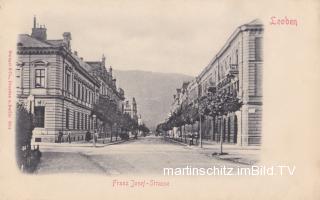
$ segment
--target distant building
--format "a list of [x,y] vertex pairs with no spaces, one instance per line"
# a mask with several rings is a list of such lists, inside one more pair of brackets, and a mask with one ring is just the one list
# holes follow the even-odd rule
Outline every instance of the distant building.
[[134,119],[137,123],[138,121],[137,106],[137,104],[135,99],[133,96],[132,103],[130,103],[128,99],[127,101],[126,99],[124,107],[124,112],[130,115],[132,119]]
[[142,119],[141,114],[139,114],[138,119],[138,125],[142,125],[143,124],[143,120]]

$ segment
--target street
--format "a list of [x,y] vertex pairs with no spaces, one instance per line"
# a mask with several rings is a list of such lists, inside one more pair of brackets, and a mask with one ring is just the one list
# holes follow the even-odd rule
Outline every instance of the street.
[[146,174],[156,174],[161,175],[163,172],[163,168],[167,168],[200,167],[206,168],[216,166],[216,167],[223,166],[232,167],[241,166],[241,164],[231,162],[217,159],[211,156],[210,152],[199,149],[195,147],[184,146],[170,141],[166,141],[163,137],[147,136],[149,137],[142,137],[137,140],[131,140],[118,144],[95,148],[90,146],[83,147],[81,146],[70,146],[66,145],[56,146],[41,146],[42,157],[36,173],[39,174],[64,173],[89,173],[111,175]]

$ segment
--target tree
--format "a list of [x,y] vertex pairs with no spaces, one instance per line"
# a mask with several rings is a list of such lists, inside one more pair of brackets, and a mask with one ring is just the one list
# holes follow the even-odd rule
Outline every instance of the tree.
[[26,158],[27,159],[30,155],[26,155],[26,153],[31,151],[31,146],[32,132],[34,128],[33,123],[33,119],[32,114],[28,112],[25,108],[23,104],[16,103],[16,149],[17,163],[19,167],[20,168],[23,164],[27,162]]
[[132,119],[130,115],[127,113],[125,113],[121,115],[120,123],[120,127],[123,128],[121,129],[127,132],[131,131],[132,132],[135,134],[135,138],[137,138],[137,134],[136,131],[138,128],[138,122],[136,120]]
[[150,131],[148,127],[143,123],[144,124],[140,124],[138,127],[138,129],[142,132],[143,136],[146,136],[147,132],[148,134],[149,132]]
[[117,123],[119,120],[118,112],[117,110],[117,106],[115,102],[104,95],[100,95],[98,101],[93,106],[92,115],[96,115],[98,119],[99,119],[103,122],[102,127],[97,127],[97,129],[101,130],[102,128],[106,126],[106,124],[109,124],[111,128],[111,142],[113,136],[112,129],[115,123]]
[[[206,115],[213,117],[218,117],[222,118],[222,116],[226,115],[233,112],[237,111],[241,108],[242,104],[235,91],[228,92],[224,91],[220,91],[222,92],[213,93],[213,92],[209,93],[209,95],[204,97],[201,101],[200,107],[201,107],[202,112]],[[220,140],[220,154],[223,154],[223,132],[221,127]]]

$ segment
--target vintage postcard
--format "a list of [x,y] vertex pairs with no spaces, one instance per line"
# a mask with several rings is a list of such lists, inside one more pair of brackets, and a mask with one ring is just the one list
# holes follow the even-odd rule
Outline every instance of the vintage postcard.
[[320,158],[318,145],[320,130],[318,126],[320,71],[320,2],[311,0],[262,1],[174,0],[120,0],[42,1],[38,0],[22,1],[0,0],[1,54],[2,126],[0,145],[0,200],[101,199],[311,199],[320,199]]

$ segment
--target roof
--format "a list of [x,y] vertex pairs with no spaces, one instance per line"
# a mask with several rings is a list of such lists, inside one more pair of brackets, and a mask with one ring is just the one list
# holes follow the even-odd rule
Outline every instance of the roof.
[[29,47],[51,47],[52,45],[46,42],[38,40],[34,38],[27,34],[19,34],[18,37],[18,46]]
[[[18,44],[17,42],[18,47],[37,48],[46,48],[63,46],[64,45],[63,40],[50,40],[42,41],[32,37],[30,35],[26,34],[19,34],[18,37]],[[92,66],[83,61],[77,56],[74,54],[73,54],[70,52],[71,57],[79,63],[81,69],[87,72],[90,70],[91,70]],[[83,73],[87,75],[89,76],[88,77],[98,83],[96,79],[88,73],[89,74],[86,74],[84,71]]]
[[87,67],[87,71],[90,73],[98,72],[99,73],[102,68],[102,62],[96,61],[85,61],[85,63]]
[[261,20],[260,19],[257,19],[253,20],[250,22],[246,24],[243,25],[262,25],[263,24]]
[[211,60],[207,66],[202,70],[198,76],[198,77],[202,77],[208,70],[210,70],[214,62],[218,60],[218,59],[224,52],[229,46],[233,39],[237,37],[237,36],[240,32],[245,30],[248,28],[254,28],[258,27],[263,28],[263,24],[261,20],[259,19],[255,19],[247,23],[242,25],[236,28],[234,32],[229,37],[223,46],[218,52]]
[[91,69],[94,69],[98,68],[102,66],[102,62],[96,61],[87,61],[85,62],[93,68]]
[[60,46],[64,44],[62,39],[58,40],[46,40],[46,42],[47,42],[54,46]]
[[182,87],[183,88],[185,88],[183,89],[187,88],[190,82],[188,80],[187,82],[183,82]]

